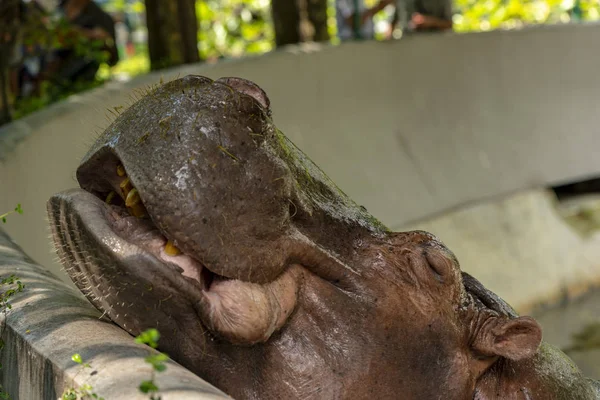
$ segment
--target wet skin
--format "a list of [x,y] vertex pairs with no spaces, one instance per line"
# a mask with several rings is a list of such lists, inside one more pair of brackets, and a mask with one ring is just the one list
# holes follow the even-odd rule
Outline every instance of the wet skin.
[[322,172],[273,125],[267,95],[254,83],[234,77],[215,81],[199,76],[188,76],[152,89],[122,114],[105,131],[85,157],[76,173],[81,187],[52,196],[47,207],[57,251],[71,278],[88,298],[115,323],[134,335],[151,326],[162,332],[161,349],[177,361],[237,399],[600,399],[596,383],[584,377],[566,356],[542,342],[541,327],[531,318],[517,316],[511,308],[469,275],[461,272],[455,256],[429,232],[392,232],[347,197]]

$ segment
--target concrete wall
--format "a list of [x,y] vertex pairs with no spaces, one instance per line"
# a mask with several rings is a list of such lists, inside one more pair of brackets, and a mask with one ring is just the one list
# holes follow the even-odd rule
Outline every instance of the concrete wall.
[[[96,394],[107,399],[140,400],[149,398],[138,391],[140,383],[150,378],[152,367],[143,360],[146,356],[157,353],[147,346],[136,344],[133,338],[114,324],[101,319],[101,314],[76,290],[66,285],[30,259],[0,229],[0,277],[6,277],[13,274],[19,277],[26,289],[10,299],[11,309],[6,312],[2,309],[0,315],[0,335],[5,344],[0,350],[0,383],[12,400],[57,400],[68,388],[80,388],[84,385],[91,385]],[[224,400],[230,398],[178,364],[169,360],[165,371],[157,375],[155,380],[163,400]],[[73,353],[79,353],[90,368],[83,369],[71,360]],[[3,293],[9,287],[2,287]]]
[[[600,123],[598,106],[600,54],[595,51],[600,35],[600,25],[567,25],[516,31],[466,35],[449,34],[415,37],[386,43],[366,42],[323,48],[311,46],[215,65],[192,65],[168,72],[166,77],[191,73],[214,77],[235,75],[252,79],[266,89],[272,101],[275,122],[351,196],[393,229],[458,207],[524,190],[600,173],[600,157],[595,156],[600,139],[596,132]],[[1,129],[0,209],[9,209],[21,201],[26,214],[9,220],[6,229],[36,261],[51,267],[53,258],[46,228],[45,202],[52,193],[75,186],[74,169],[97,131],[107,125],[105,108],[125,104],[132,89],[158,82],[159,74],[150,74],[124,84],[115,83],[63,102]],[[454,243],[454,231],[431,227],[445,242]],[[474,248],[464,248],[461,253],[477,253],[481,243],[471,242]]]

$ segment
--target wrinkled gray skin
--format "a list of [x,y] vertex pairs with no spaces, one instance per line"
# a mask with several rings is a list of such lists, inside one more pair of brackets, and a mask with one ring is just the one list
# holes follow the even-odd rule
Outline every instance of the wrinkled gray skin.
[[[110,125],[81,163],[76,175],[81,187],[51,197],[48,207],[55,244],[70,276],[91,302],[122,328],[135,335],[152,326],[162,332],[161,350],[236,399],[600,399],[596,383],[586,379],[563,353],[541,342],[541,327],[531,318],[517,316],[511,308],[469,275],[461,273],[455,256],[432,235],[425,232],[392,233],[344,194],[272,124],[267,95],[253,83],[235,77],[215,80],[191,75],[150,90]],[[121,193],[120,185],[127,176],[139,193],[139,200],[123,202],[128,191],[106,203],[110,191]],[[182,251],[178,256],[166,249],[167,239]],[[120,163],[127,175],[116,173]]]

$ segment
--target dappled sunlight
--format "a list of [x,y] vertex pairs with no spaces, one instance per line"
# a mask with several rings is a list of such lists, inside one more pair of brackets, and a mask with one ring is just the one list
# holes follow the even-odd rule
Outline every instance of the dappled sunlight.
[[248,54],[259,54],[272,50],[274,46],[274,32],[270,12],[270,0],[234,0],[216,1],[208,1],[196,2],[196,8],[199,22],[198,45],[201,57],[207,60],[216,59],[224,57],[238,57]]
[[150,71],[150,65],[147,53],[145,52],[140,52],[119,62],[116,66],[111,68],[104,64],[101,67],[97,75],[99,79],[104,80],[110,79],[123,80],[130,79],[135,76],[147,73]]
[[454,0],[454,29],[458,32],[469,32],[486,31],[496,29],[517,29],[527,25],[540,24],[550,24],[565,23],[575,21],[593,21],[599,18],[600,3],[592,0],[511,0],[507,1],[497,0]]
[[[118,51],[119,62],[110,68],[107,62],[110,58],[100,40],[82,40],[73,35],[68,24],[47,16],[47,26],[38,22],[35,29],[30,28],[28,21],[24,29],[24,45],[40,45],[48,51],[74,47],[77,53],[95,59],[100,65],[94,78],[57,85],[53,78],[45,76],[37,82],[34,92],[21,97],[9,94],[10,119],[15,120],[74,94],[94,88],[109,80],[122,82],[161,67],[160,62],[166,62],[162,67],[175,65],[185,62],[181,55],[176,56],[177,51],[167,50],[162,61],[157,60],[151,61],[149,57],[149,38],[145,3],[140,0],[106,0],[97,2],[115,21],[115,45]],[[208,0],[194,2],[197,24],[196,40],[197,54],[190,62],[202,61],[213,64],[219,60],[268,53],[276,48],[276,32],[271,0]],[[460,33],[518,29],[529,25],[558,24],[600,20],[600,2],[592,0],[453,0],[453,30]],[[402,29],[391,26],[397,6],[392,2],[373,16],[375,40],[398,39],[403,38]],[[319,23],[326,28],[329,38],[320,38],[334,45],[340,43],[337,33],[335,0],[323,0],[327,6],[322,9],[327,15]],[[311,25],[305,10],[300,12],[301,26]],[[375,7],[380,0],[364,0],[365,7]],[[172,49],[180,38],[165,47]],[[279,21],[283,23],[289,25],[290,21]]]

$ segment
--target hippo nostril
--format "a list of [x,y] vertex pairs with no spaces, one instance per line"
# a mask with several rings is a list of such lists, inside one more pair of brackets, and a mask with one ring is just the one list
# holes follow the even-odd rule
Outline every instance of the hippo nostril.
[[255,83],[245,79],[234,77],[224,77],[215,81],[219,83],[223,83],[227,85],[233,89],[239,92],[247,95],[251,97],[255,100],[270,114],[270,101],[267,95],[262,88],[261,88]]

